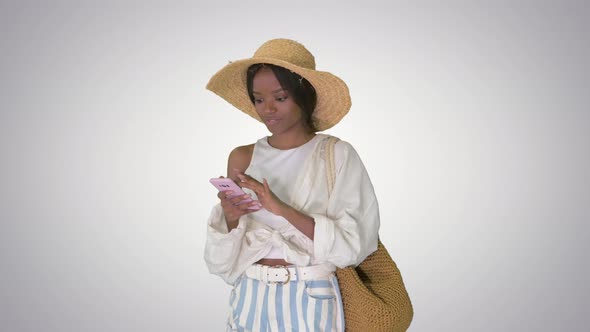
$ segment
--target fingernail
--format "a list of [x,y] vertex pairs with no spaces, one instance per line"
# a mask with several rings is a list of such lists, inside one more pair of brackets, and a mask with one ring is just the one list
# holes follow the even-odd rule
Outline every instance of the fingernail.
[[225,195],[229,195],[233,194],[233,191],[230,190],[225,192],[227,194]]

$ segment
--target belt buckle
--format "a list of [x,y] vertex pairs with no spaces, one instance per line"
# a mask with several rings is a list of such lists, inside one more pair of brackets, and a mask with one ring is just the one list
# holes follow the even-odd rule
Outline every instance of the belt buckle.
[[291,275],[290,271],[287,266],[279,265],[274,265],[276,266],[272,266],[272,268],[282,268],[286,270],[287,272],[287,280],[283,282],[277,281],[270,281],[267,283],[272,284],[276,284],[280,283],[282,284],[286,284],[290,281],[291,277]]

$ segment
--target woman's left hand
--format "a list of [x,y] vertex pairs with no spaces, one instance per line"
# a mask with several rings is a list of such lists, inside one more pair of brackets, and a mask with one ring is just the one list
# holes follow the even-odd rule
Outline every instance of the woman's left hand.
[[262,206],[264,208],[274,214],[281,216],[283,212],[288,206],[275,195],[271,190],[266,179],[263,179],[263,183],[261,183],[255,179],[243,173],[238,173],[237,175],[240,180],[240,186],[253,190],[257,194],[257,199]]

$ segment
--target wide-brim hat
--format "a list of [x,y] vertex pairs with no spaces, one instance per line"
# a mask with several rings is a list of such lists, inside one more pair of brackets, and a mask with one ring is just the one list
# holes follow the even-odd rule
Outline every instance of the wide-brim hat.
[[295,41],[287,39],[272,39],[261,45],[251,58],[234,61],[227,64],[210,79],[206,88],[218,95],[243,112],[262,122],[256,111],[247,91],[247,70],[249,66],[259,63],[273,64],[291,70],[309,81],[316,91],[317,97],[316,107],[312,115],[313,124],[319,132],[330,128],[340,121],[348,112],[351,106],[351,101],[348,88],[344,81],[331,73],[316,70],[314,56],[301,44]]

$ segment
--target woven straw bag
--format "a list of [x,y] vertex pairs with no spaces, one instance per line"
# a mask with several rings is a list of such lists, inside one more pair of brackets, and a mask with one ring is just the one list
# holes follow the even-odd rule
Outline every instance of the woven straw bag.
[[[366,258],[357,268],[351,267],[335,270],[342,296],[345,321],[345,328],[347,332],[401,332],[407,330],[413,318],[413,309],[410,299],[406,290],[399,269],[379,239],[377,250]],[[339,138],[330,136],[327,140],[325,147],[326,171],[328,179],[328,187],[331,194],[335,179],[334,154],[334,145]]]

